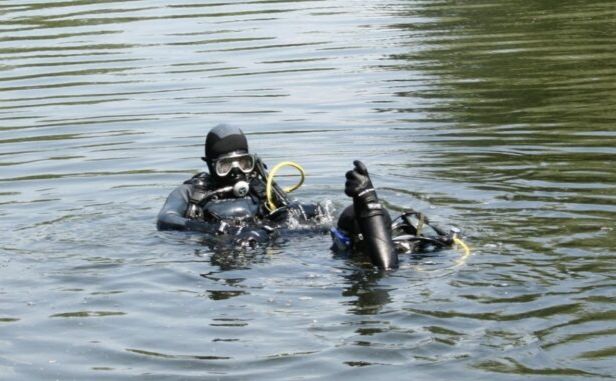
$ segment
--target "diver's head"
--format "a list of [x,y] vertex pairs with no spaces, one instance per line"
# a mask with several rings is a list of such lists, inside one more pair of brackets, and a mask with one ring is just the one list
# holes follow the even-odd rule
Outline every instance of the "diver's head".
[[359,236],[360,231],[359,226],[355,218],[354,208],[353,205],[349,205],[343,210],[338,219],[337,227],[332,227],[330,231],[333,242],[332,250],[333,249],[338,252],[344,252],[352,249]]
[[205,142],[205,155],[202,159],[207,163],[211,176],[224,183],[234,183],[241,180],[246,180],[248,176],[255,168],[255,159],[253,155],[249,154],[247,139],[241,129],[224,124],[220,124],[213,128],[207,135]]

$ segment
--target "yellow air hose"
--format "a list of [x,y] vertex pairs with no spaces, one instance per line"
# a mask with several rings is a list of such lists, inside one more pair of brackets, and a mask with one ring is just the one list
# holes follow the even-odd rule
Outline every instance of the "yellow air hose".
[[458,265],[465,263],[466,259],[467,259],[471,252],[469,247],[462,240],[456,236],[454,236],[453,239],[454,243],[462,248],[464,251],[463,255],[458,259],[457,264]]
[[301,178],[299,182],[293,186],[283,189],[284,192],[288,193],[292,192],[300,187],[303,183],[305,179],[305,173],[303,168],[298,164],[294,162],[288,161],[279,163],[271,169],[266,180],[266,191],[267,203],[268,209],[272,212],[277,209],[277,208],[273,200],[272,191],[273,193],[273,180],[277,172],[282,168],[286,166],[292,167],[298,170],[301,176]]

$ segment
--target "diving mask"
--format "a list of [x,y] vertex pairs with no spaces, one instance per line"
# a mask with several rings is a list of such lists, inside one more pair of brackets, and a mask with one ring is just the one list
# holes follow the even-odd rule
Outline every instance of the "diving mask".
[[220,177],[224,177],[228,175],[233,169],[233,168],[237,168],[244,173],[249,173],[253,171],[255,166],[255,161],[254,156],[250,154],[233,154],[218,158],[214,162],[214,168],[216,175]]

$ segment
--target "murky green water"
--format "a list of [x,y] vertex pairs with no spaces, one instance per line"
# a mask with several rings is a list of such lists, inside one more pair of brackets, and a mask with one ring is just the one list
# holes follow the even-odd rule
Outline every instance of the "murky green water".
[[[0,380],[233,379],[458,379],[487,380],[616,378],[615,239],[616,193],[616,3],[608,0],[570,1],[244,1],[232,2],[162,1],[0,1]],[[276,245],[246,253],[213,252],[198,235],[155,231],[155,215],[174,186],[200,169],[203,135],[219,121],[236,124],[249,134],[251,149],[272,163],[291,158],[304,166],[310,176],[296,197],[307,200],[331,200],[338,209],[350,202],[342,193],[343,175],[357,157],[365,161],[390,209],[416,208],[442,224],[461,226],[474,253],[463,264],[456,250],[425,258],[402,258],[402,268],[384,277],[369,271],[356,262],[332,257],[327,236],[293,237]]]

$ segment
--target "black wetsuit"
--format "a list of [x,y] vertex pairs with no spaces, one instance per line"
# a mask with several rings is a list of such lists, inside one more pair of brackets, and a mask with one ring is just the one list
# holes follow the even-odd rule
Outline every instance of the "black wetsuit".
[[174,190],[168,197],[158,215],[157,226],[159,230],[186,230],[199,231],[215,235],[222,235],[232,238],[236,244],[253,246],[258,243],[270,240],[272,235],[287,228],[291,219],[300,225],[305,225],[312,230],[319,229],[318,224],[324,213],[319,204],[301,204],[297,202],[290,202],[284,194],[278,197],[285,197],[284,206],[271,213],[266,207],[265,184],[259,176],[254,176],[248,179],[249,189],[246,195],[242,197],[234,195],[232,186],[218,183],[208,174],[203,172],[196,175]]

